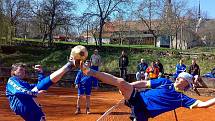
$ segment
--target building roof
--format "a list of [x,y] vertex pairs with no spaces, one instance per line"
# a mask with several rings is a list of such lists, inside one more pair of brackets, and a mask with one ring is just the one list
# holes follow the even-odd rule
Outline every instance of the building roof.
[[[116,21],[112,22],[107,22],[104,26],[104,31],[110,32],[125,31],[148,31],[149,29],[144,22],[140,21]],[[153,20],[151,24],[152,30],[156,30],[155,29],[158,24],[158,21],[157,20]]]
[[206,20],[201,23],[203,24],[201,24],[198,32],[201,33],[209,31],[215,31],[215,20],[211,19],[213,20]]
[[[111,37],[113,33],[118,32],[124,32],[135,31],[142,32],[147,31],[149,30],[145,23],[141,21],[114,21],[112,22],[106,22],[103,28],[103,35],[101,35],[105,38],[109,38]],[[157,20],[153,20],[151,24],[152,30],[156,30],[155,29],[158,24],[158,21]],[[89,30],[88,33],[88,37],[92,37],[92,32],[96,30]],[[87,32],[85,32],[81,34],[82,37],[87,38]],[[98,36],[98,33],[95,35]]]

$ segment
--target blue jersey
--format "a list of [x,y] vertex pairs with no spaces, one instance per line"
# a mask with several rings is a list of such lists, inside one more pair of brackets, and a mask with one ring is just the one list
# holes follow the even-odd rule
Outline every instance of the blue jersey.
[[84,75],[82,71],[80,70],[79,70],[76,77],[75,82],[75,84],[80,84],[80,86],[89,87],[91,88],[92,86],[92,82],[95,78],[91,76],[88,76]]
[[[30,91],[37,85],[35,84],[30,84],[24,81],[18,77],[17,76],[14,76],[10,77],[7,83],[6,88],[6,95],[9,101],[11,109],[18,115],[21,115],[25,120],[30,121],[31,119],[31,121],[35,120],[35,121],[39,120],[42,116],[44,116],[41,109],[35,102],[33,98],[37,96],[37,95],[39,93],[35,92]],[[39,74],[39,76],[43,77],[43,76]],[[44,78],[38,78],[39,80]]]
[[38,74],[38,83],[39,83],[46,77],[44,73],[40,72]]
[[186,66],[183,64],[177,64],[176,67],[176,73],[178,73],[178,74],[182,72],[185,72],[186,70]]
[[151,89],[141,92],[140,93],[141,96],[145,104],[147,109],[150,116],[150,117],[154,117],[160,114],[168,111],[173,110],[179,107],[182,107],[191,108],[197,104],[197,100],[189,97],[185,95],[181,92],[177,91],[174,86],[173,82],[165,78],[160,78],[158,79],[150,80],[150,84],[149,84]]

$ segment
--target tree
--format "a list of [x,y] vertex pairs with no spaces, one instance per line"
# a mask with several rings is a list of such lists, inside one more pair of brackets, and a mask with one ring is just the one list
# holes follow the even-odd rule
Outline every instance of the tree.
[[10,38],[11,36],[10,40],[12,40],[12,37],[16,36],[16,34],[17,26],[22,19],[25,15],[29,15],[27,14],[28,12],[29,2],[28,0],[3,0],[4,3],[3,8],[5,12],[5,14],[9,21],[10,25]]
[[[73,10],[75,10],[75,5],[72,1],[68,0],[42,0],[37,7],[33,6],[32,7],[33,12],[36,16],[40,25],[43,29],[44,34],[43,39],[44,41],[47,37],[49,38],[48,45],[50,46],[53,41],[53,32],[56,28],[57,27],[61,26],[70,25],[72,20],[73,20],[75,15],[73,14]],[[35,1],[34,3],[36,3]]]
[[119,7],[125,3],[129,3],[131,1],[129,0],[87,0],[88,5],[88,9],[87,10],[83,15],[85,17],[94,17],[99,18],[99,46],[102,46],[102,38],[103,28],[106,21],[110,16],[112,14],[116,12],[120,12],[123,10]]
[[1,27],[0,32],[0,40],[4,40],[3,37],[7,37],[8,31],[9,26],[8,21],[5,16],[3,10],[3,1],[0,1],[0,29]]
[[137,18],[141,20],[141,22],[143,22],[145,24],[149,31],[154,37],[154,45],[156,48],[156,43],[157,37],[158,35],[156,34],[159,34],[155,32],[159,31],[154,29],[158,29],[159,23],[161,21],[157,21],[156,22],[155,17],[159,17],[160,13],[159,9],[160,3],[162,1],[156,0],[144,0],[137,6],[137,10],[136,8],[133,13],[135,14]]
[[177,47],[178,43],[180,46],[182,42],[181,38],[179,44],[178,41],[178,35],[177,35],[182,28],[182,26],[186,26],[185,21],[186,23],[186,13],[189,8],[188,6],[187,8],[187,1],[181,0],[176,0],[172,1],[170,0],[166,0],[161,3],[160,4],[160,9],[161,13],[160,14],[161,23],[159,29],[161,34],[166,35],[170,37],[170,46],[172,49],[173,45],[173,38],[175,38],[176,42],[176,50],[178,46]]

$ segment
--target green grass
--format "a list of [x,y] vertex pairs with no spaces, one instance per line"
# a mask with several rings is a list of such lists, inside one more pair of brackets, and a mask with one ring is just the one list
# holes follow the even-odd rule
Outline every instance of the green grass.
[[[121,48],[125,49],[127,48],[128,55],[129,59],[129,63],[128,72],[131,73],[135,73],[136,71],[136,67],[141,58],[143,58],[149,63],[159,58],[164,67],[166,73],[171,73],[175,72],[175,65],[177,64],[181,57],[176,53],[174,55],[168,56],[162,56],[157,53],[162,52],[167,52],[165,51],[173,52],[177,52],[180,50],[176,50],[164,48],[155,48],[151,45],[130,45],[132,46],[124,45],[119,45],[103,44],[103,46],[107,46],[111,47],[116,48],[116,51],[112,51],[106,50],[102,52],[100,50],[99,54],[101,55],[102,59],[102,66],[100,67],[101,71],[114,72],[118,72],[119,70],[118,65],[119,57],[121,53]],[[43,48],[25,47],[20,47],[15,53],[6,55],[7,54],[1,53],[0,54],[0,58],[2,62],[5,66],[9,66],[14,63],[17,62],[24,62],[30,64],[41,64],[48,69],[56,69],[66,63],[70,50],[48,49]],[[196,53],[206,53],[204,52],[211,54],[210,56],[206,56],[203,54],[199,54],[197,57],[197,65],[198,63],[201,69],[201,74],[203,74],[209,72],[214,66],[215,68],[215,48],[202,47],[200,48],[195,48],[183,51],[183,52]],[[192,57],[184,57],[184,62],[187,66],[188,68],[191,63]],[[88,44],[89,52],[89,56],[92,55],[93,51],[92,47],[95,47],[95,43],[90,45]],[[58,42],[58,43],[75,45],[79,44],[78,42],[74,43],[75,42]],[[136,51],[136,49],[145,50],[149,49],[154,51],[153,52],[149,54],[145,51]],[[33,39],[27,41],[36,41],[41,42],[41,40],[38,40]],[[18,42],[22,39],[18,38],[17,40]],[[88,45],[85,43],[80,43],[83,45]]]
[[[155,48],[154,45],[125,45],[113,44],[109,44],[103,43],[102,46],[112,47],[123,48],[131,48],[129,49],[137,48],[142,49],[140,48],[144,49],[151,48],[149,49],[162,50],[171,50],[167,48]],[[97,44],[93,43],[87,43],[83,41],[79,42],[74,42],[58,41],[54,41],[54,43],[58,43],[68,45],[80,45],[78,44],[85,45],[94,45],[94,46]],[[33,42],[31,41],[38,42],[42,42],[42,39],[28,39],[24,40],[24,38],[14,38],[15,41],[26,41]],[[46,39],[45,44],[47,41]]]

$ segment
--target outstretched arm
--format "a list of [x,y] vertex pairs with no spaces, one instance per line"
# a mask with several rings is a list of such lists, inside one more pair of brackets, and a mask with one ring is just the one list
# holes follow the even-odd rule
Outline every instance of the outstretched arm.
[[48,76],[42,80],[40,80],[42,81],[38,83],[37,86],[36,86],[30,91],[37,92],[40,90],[47,90],[52,84],[56,83],[62,78],[65,73],[69,71],[72,67],[75,67],[76,61],[74,60],[72,60],[70,61],[62,67],[56,71],[54,72],[49,76]]
[[214,98],[212,99],[211,99],[207,101],[201,101],[194,107],[199,108],[205,108],[209,107],[213,105],[215,105],[215,98]]

